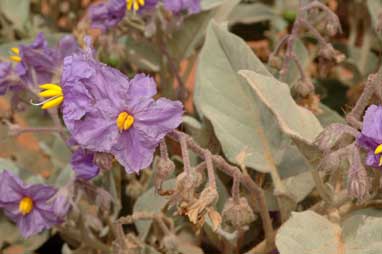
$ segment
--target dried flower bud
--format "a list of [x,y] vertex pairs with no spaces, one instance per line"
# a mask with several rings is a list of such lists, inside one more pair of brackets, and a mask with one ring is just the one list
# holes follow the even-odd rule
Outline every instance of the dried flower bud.
[[133,181],[129,181],[129,183],[126,187],[126,194],[130,197],[135,200],[136,199],[145,191],[145,188],[139,181],[135,180],[131,180]]
[[314,91],[314,87],[313,83],[309,80],[302,80],[300,79],[297,83],[295,87],[295,90],[300,96],[305,97],[312,93]]
[[271,56],[269,60],[269,62],[270,66],[275,68],[277,69],[281,69],[282,67],[282,59],[280,57],[276,56]]
[[326,59],[333,61],[338,64],[339,63],[345,60],[345,55],[339,51],[333,48],[334,47],[330,44],[328,43],[326,44],[320,48],[319,53],[320,56]]
[[98,152],[94,154],[94,163],[100,168],[104,170],[109,170],[112,168],[113,160],[113,155],[108,153]]
[[337,28],[333,23],[329,22],[325,25],[327,26],[325,27],[327,32],[329,36],[333,36],[336,35],[337,31]]
[[250,207],[246,198],[245,197],[241,197],[238,204],[234,202],[233,198],[228,199],[223,209],[222,215],[223,217],[223,222],[228,225],[235,228],[241,228],[252,223],[255,219],[255,215]]
[[157,169],[154,178],[154,184],[156,191],[157,191],[161,190],[162,186],[162,183],[173,173],[175,169],[175,165],[172,161],[168,159],[160,158],[157,165]]
[[326,152],[328,152],[335,146],[343,139],[346,137],[353,137],[358,135],[358,132],[350,127],[342,124],[335,123],[326,127],[323,132],[321,132],[319,136],[316,138],[315,143],[321,151]]
[[175,251],[177,250],[178,240],[176,236],[172,234],[165,236],[162,241],[163,245],[167,252],[165,253]]
[[359,151],[357,147],[353,147],[353,159],[348,172],[348,191],[349,195],[361,202],[365,200],[370,196],[369,192],[371,187],[370,180],[368,176],[367,172],[361,161]]

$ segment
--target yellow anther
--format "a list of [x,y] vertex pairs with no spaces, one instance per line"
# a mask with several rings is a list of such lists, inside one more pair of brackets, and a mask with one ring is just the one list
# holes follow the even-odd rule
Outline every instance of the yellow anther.
[[129,114],[124,123],[123,129],[125,130],[128,130],[132,125],[134,122],[134,117],[133,117],[130,115]]
[[379,166],[382,166],[382,155],[379,160]]
[[116,121],[116,124],[119,130],[122,131],[127,130],[133,125],[134,121],[134,117],[130,115],[126,112],[123,112],[119,114]]
[[58,96],[58,97],[48,101],[43,104],[41,108],[44,109],[49,109],[57,106],[61,104],[64,98],[63,96]]
[[140,10],[138,9],[143,6],[144,6],[145,2],[144,0],[126,0],[127,4],[127,9],[130,10],[134,9],[134,11]]
[[382,144],[381,144],[379,145],[378,145],[374,152],[375,154],[376,155],[382,153]]
[[13,61],[19,63],[17,62],[21,62],[21,60],[22,60],[20,56],[16,56],[12,55],[8,57],[10,58],[9,59]]
[[21,199],[19,203],[19,212],[24,216],[28,214],[32,211],[33,207],[33,200],[29,197],[25,197]]
[[46,83],[48,84],[43,84],[39,86],[41,89],[52,90],[57,90],[62,91],[61,87],[59,85],[50,83]]
[[35,105],[42,105],[41,109],[48,109],[57,106],[61,104],[64,98],[62,89],[59,85],[50,83],[46,83],[48,84],[43,84],[39,86],[42,90],[43,88],[45,90],[41,92],[38,94],[42,97],[46,98],[50,98],[40,103],[34,104]]
[[13,47],[12,49],[11,47],[11,50],[14,54],[19,55],[19,53],[20,53],[18,48],[17,47]]
[[39,96],[46,98],[58,96],[63,96],[62,91],[54,89],[49,89],[51,90],[46,90],[42,92],[39,93]]

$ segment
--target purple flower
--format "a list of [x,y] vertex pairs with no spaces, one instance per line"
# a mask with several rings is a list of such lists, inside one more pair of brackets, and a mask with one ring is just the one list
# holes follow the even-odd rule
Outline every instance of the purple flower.
[[93,178],[98,175],[100,170],[98,166],[93,163],[94,157],[94,153],[85,150],[80,148],[81,149],[79,149],[73,153],[72,157],[71,162],[72,167],[76,174],[76,177],[81,179],[88,180]]
[[4,209],[5,215],[17,223],[22,235],[26,238],[30,236],[38,233],[45,229],[50,229],[52,225],[61,223],[61,219],[54,212],[54,202],[47,202],[56,194],[56,189],[42,184],[30,185],[26,185],[17,177],[5,169],[0,175],[0,193],[2,194],[0,197],[0,207]]
[[0,62],[0,95],[4,95],[8,89],[11,83],[10,76],[12,69],[11,63],[7,62]]
[[164,5],[166,9],[171,11],[177,14],[182,13],[180,12],[185,11],[191,14],[197,13],[201,11],[200,0],[163,0]]
[[73,36],[64,36],[60,41],[58,47],[54,48],[49,47],[43,33],[39,33],[33,43],[29,45],[20,45],[19,48],[13,48],[11,49],[14,55],[10,56],[10,59],[18,63],[15,68],[16,73],[27,86],[34,87],[40,84],[50,83],[54,75],[59,72],[65,57],[74,53],[79,49],[78,45]]
[[130,80],[117,70],[95,61],[89,51],[84,54],[74,55],[65,59],[61,83],[65,99],[62,106],[63,117],[66,125],[74,139],[83,147],[91,151],[111,153],[125,168],[128,173],[137,172],[141,169],[149,166],[152,161],[154,152],[161,139],[169,132],[178,126],[181,122],[181,117],[183,113],[183,108],[181,103],[162,98],[155,101],[152,97],[157,93],[155,80],[140,73]]
[[92,27],[101,29],[101,30],[105,31],[110,28],[115,26],[122,20],[125,15],[126,11],[126,0],[111,0],[105,3],[97,3],[92,5],[89,9],[89,15],[92,23]]
[[382,164],[382,106],[372,105],[366,110],[364,117],[362,129],[361,133],[357,139],[357,143],[362,147],[367,150],[368,154],[367,153],[366,164],[373,167],[381,168]]
[[92,27],[102,29],[100,30],[105,31],[117,25],[124,17],[127,11],[137,11],[141,13],[148,10],[151,10],[155,7],[159,0],[110,0],[105,3],[97,3],[92,5],[89,9],[89,14],[92,26]]

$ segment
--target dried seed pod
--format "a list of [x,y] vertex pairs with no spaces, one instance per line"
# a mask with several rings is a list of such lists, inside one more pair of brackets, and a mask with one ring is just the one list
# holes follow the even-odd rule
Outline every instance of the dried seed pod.
[[173,173],[175,169],[175,165],[172,161],[168,159],[160,158],[157,165],[157,169],[155,173],[154,179],[154,183],[156,191],[160,191],[162,187],[162,183]]
[[255,215],[250,207],[246,198],[245,197],[241,197],[239,201],[239,203],[235,203],[233,199],[233,198],[228,199],[223,209],[222,215],[223,217],[223,222],[228,225],[234,228],[241,228],[252,223],[255,219]]

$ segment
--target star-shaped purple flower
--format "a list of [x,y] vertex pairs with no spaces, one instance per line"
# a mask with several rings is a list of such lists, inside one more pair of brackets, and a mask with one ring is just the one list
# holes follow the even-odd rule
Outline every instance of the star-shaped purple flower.
[[56,194],[56,189],[42,184],[30,185],[26,185],[17,177],[5,169],[0,175],[0,208],[3,208],[6,216],[17,223],[22,235],[26,238],[31,236],[62,222],[62,221],[54,212],[54,208],[55,202],[47,202]]
[[128,173],[137,172],[142,169],[149,166],[152,161],[154,152],[157,146],[167,133],[179,126],[182,119],[183,107],[180,102],[162,98],[157,100],[151,98],[157,93],[155,80],[142,74],[138,74],[131,81],[119,71],[94,60],[90,50],[86,52],[69,57],[65,59],[61,84],[63,91],[64,99],[62,109],[64,121],[72,136],[83,148],[96,152],[105,152],[113,154],[119,163],[123,165]]
[[366,110],[364,117],[362,129],[361,133],[357,139],[357,143],[362,147],[367,150],[368,154],[367,153],[366,164],[370,166],[377,168],[382,168],[382,106],[372,105]]

